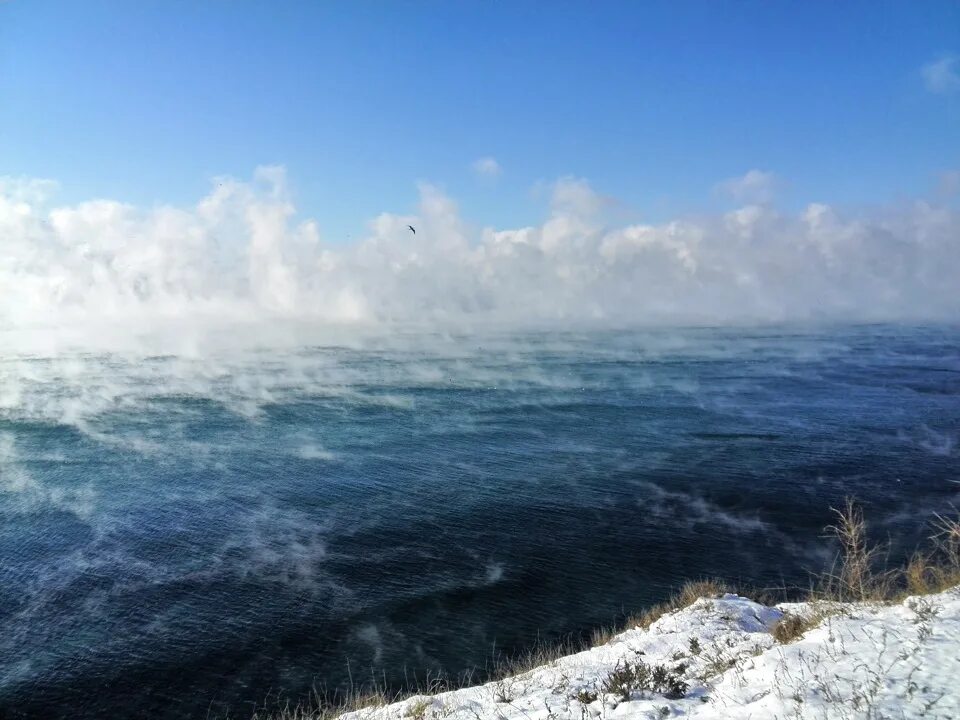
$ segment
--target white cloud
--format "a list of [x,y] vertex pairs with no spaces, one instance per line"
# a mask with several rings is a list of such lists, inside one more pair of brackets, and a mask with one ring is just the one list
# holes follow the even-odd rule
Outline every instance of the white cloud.
[[[281,168],[259,171],[251,182],[223,178],[194,207],[142,209],[107,199],[52,208],[43,183],[0,181],[0,334],[19,327],[36,339],[40,328],[79,333],[85,339],[105,337],[98,328],[107,320],[132,329],[116,336],[129,338],[144,327],[174,326],[179,336],[205,318],[219,326],[232,321],[278,318],[342,324],[453,323],[460,328],[472,322],[511,324],[616,322],[622,324],[705,322],[712,323],[820,318],[861,320],[957,318],[960,312],[955,278],[960,277],[960,213],[949,206],[923,202],[852,215],[822,203],[795,214],[778,212],[769,205],[749,205],[725,214],[642,225],[605,226],[600,220],[607,201],[583,179],[565,178],[554,183],[549,218],[541,224],[517,229],[480,229],[463,221],[456,203],[432,185],[421,185],[419,206],[413,215],[382,214],[371,222],[368,238],[352,246],[324,246],[314,220],[298,221]],[[415,236],[405,229],[408,222],[418,228]]]
[[960,58],[953,55],[946,55],[923,66],[921,72],[927,91],[938,94],[949,94],[960,90]]
[[744,176],[728,179],[718,184],[716,189],[723,194],[728,196],[738,202],[766,204],[773,201],[779,183],[777,178],[773,173],[751,168]]
[[559,179],[552,185],[551,206],[555,214],[575,214],[583,216],[590,216],[598,213],[605,203],[604,198],[595,192],[586,179],[567,176]]
[[13,201],[35,205],[41,205],[54,195],[57,189],[57,183],[51,180],[19,177],[0,177],[0,198],[4,198],[9,202]]
[[487,156],[477,159],[471,166],[473,170],[478,176],[492,178],[499,176],[503,170],[495,158]]

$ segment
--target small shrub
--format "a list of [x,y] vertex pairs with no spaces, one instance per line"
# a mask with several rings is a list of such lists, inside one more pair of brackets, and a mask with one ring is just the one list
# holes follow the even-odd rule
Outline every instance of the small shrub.
[[650,666],[640,660],[632,665],[628,663],[618,664],[602,684],[603,692],[615,695],[624,701],[629,701],[633,692],[656,692],[672,698],[684,697],[690,685],[682,678],[687,666],[682,665],[669,669],[662,665]]
[[565,673],[560,673],[558,677],[554,682],[551,688],[551,694],[558,695],[565,693],[569,687],[569,676]]
[[728,670],[735,667],[738,661],[736,657],[727,655],[722,647],[714,640],[710,648],[702,650],[702,664],[699,672],[697,676],[700,681],[705,682],[716,676],[723,674]]
[[497,703],[511,703],[514,699],[515,694],[514,689],[514,682],[509,678],[497,681],[494,685],[494,698]]
[[596,692],[585,689],[581,689],[574,698],[583,705],[588,705],[596,701],[598,696]]
[[689,683],[676,673],[667,675],[666,682],[666,690],[662,691],[665,696],[671,698],[681,698],[685,696],[689,688]]
[[661,665],[653,667],[651,678],[651,689],[661,693],[669,697],[682,697],[686,694],[688,687],[688,683],[684,680],[682,676],[686,669],[686,665],[680,665],[673,669],[669,670]]
[[602,689],[604,693],[617,695],[624,701],[628,701],[632,691],[642,691],[648,689],[650,671],[648,666],[639,660],[635,665],[618,662],[614,669],[603,682]]
[[699,656],[702,650],[702,647],[697,637],[691,637],[689,641],[689,647],[690,653],[694,656]]
[[928,622],[936,617],[940,611],[940,607],[926,599],[922,598],[917,598],[909,602],[908,607],[915,613],[914,623],[919,624]]

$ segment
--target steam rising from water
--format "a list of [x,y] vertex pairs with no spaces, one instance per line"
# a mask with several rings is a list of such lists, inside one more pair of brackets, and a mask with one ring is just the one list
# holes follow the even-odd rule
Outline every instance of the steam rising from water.
[[26,329],[36,344],[38,327],[56,328],[61,342],[74,330],[78,342],[110,337],[105,326],[120,328],[119,335],[170,326],[178,331],[234,320],[274,319],[356,325],[486,322],[532,324],[558,320],[583,323],[727,322],[752,320],[953,318],[960,310],[955,281],[960,275],[960,225],[956,211],[920,202],[899,209],[852,217],[817,203],[797,215],[782,214],[769,205],[750,205],[721,216],[679,220],[659,225],[605,226],[602,202],[585,182],[567,179],[555,184],[549,219],[540,226],[509,230],[473,229],[461,220],[455,203],[432,186],[423,184],[417,216],[382,214],[369,224],[370,236],[351,247],[322,243],[317,222],[297,219],[282,168],[259,168],[250,182],[222,178],[194,207],[141,209],[106,199],[55,207],[50,182],[0,179],[0,326],[8,347],[22,345]]
[[[148,352],[97,348],[53,354],[0,350],[0,683],[0,717],[15,711],[38,717],[159,716],[242,715],[271,692],[298,699],[320,683],[336,688],[350,682],[350,668],[368,669],[400,688],[408,667],[422,674],[441,665],[453,674],[484,663],[493,647],[515,649],[609,621],[618,612],[657,601],[686,577],[718,574],[759,585],[803,583],[830,559],[820,531],[847,494],[869,499],[877,527],[909,549],[930,513],[956,503],[957,429],[960,425],[960,337],[955,326],[856,325],[851,327],[669,328],[480,332],[367,332],[287,316],[236,296],[261,316],[241,334],[236,323],[194,324],[189,298],[167,327],[219,333],[208,349],[199,334],[184,343],[205,352]],[[157,316],[146,294],[114,329]]]

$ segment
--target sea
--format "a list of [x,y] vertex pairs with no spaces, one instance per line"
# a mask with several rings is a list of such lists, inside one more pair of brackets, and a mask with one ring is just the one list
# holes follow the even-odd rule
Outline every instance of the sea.
[[163,352],[148,347],[3,350],[0,345],[0,718],[249,718],[256,708],[338,692],[371,680],[397,691],[434,676],[481,678],[492,665],[541,645],[582,637],[663,599],[689,579],[715,577],[746,587],[801,591],[833,561],[836,549],[824,529],[848,496],[861,502],[873,538],[888,545],[892,561],[908,554],[929,535],[932,516],[960,502],[960,325],[868,325],[441,331],[418,329],[286,336],[283,342],[260,341],[251,329],[228,333],[230,341]]

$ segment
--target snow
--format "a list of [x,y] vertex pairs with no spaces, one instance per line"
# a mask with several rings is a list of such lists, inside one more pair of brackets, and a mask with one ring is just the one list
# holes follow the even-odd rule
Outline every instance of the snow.
[[[395,704],[348,713],[344,720],[450,719],[455,720],[633,720],[673,717],[767,720],[797,718],[868,720],[923,718],[942,720],[960,718],[960,587],[937,595],[909,598],[899,605],[797,603],[768,607],[733,594],[717,599],[701,599],[690,606],[660,618],[647,629],[629,629],[607,643],[502,681],[430,696],[417,696]],[[633,690],[627,700],[603,687],[612,671],[639,662],[675,670],[689,685],[684,697],[669,697],[658,692]],[[779,644],[770,632],[785,612],[801,616],[826,615],[819,624],[792,642]]]

